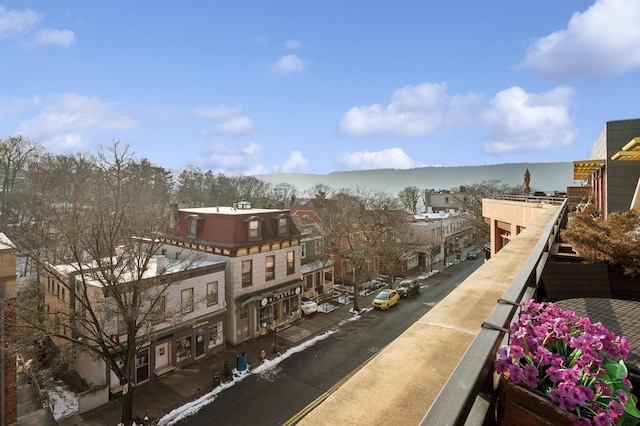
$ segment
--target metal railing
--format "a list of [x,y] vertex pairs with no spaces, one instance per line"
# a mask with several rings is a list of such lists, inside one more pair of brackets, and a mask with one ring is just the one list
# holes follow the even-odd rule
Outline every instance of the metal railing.
[[[498,300],[494,309],[473,341],[461,360],[421,422],[423,426],[440,425],[491,424],[491,415],[495,398],[494,374],[493,364],[498,348],[502,344],[520,301],[533,298],[552,244],[559,241],[559,233],[566,223],[567,203],[565,198],[554,198],[551,202],[562,206],[547,225],[521,269],[512,281],[502,298]],[[530,201],[518,196],[496,196],[492,199],[508,199],[514,201]],[[543,197],[548,199],[553,197]]]
[[560,205],[568,199],[566,197],[554,196],[536,196],[512,194],[493,194],[488,198],[503,200],[516,201],[538,203],[547,203],[556,205]]

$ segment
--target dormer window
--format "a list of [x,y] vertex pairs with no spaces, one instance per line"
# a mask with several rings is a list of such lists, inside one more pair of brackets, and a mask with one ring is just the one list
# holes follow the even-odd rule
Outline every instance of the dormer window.
[[201,217],[197,215],[193,214],[194,215],[190,215],[187,217],[188,223],[188,236],[191,237],[195,237],[197,233],[198,221]]
[[288,235],[288,221],[286,217],[283,217],[278,219],[278,234],[279,236],[283,236]]
[[255,240],[260,238],[260,222],[257,220],[251,220],[249,223],[249,239],[251,240]]

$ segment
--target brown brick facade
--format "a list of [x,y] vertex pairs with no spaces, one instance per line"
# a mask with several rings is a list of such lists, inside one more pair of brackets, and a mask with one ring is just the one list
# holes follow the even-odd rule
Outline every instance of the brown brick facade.
[[17,424],[17,393],[16,358],[14,354],[7,351],[11,346],[15,333],[16,318],[15,311],[15,303],[17,295],[16,278],[16,253],[12,244],[4,234],[0,233],[0,321],[2,321],[0,325],[0,386],[5,385],[1,393],[0,404],[2,423],[9,426]]

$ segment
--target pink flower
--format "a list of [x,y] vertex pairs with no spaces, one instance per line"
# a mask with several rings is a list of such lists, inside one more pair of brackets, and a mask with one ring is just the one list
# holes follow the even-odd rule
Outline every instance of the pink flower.
[[623,372],[625,368],[614,368],[616,363],[622,363],[630,351],[627,338],[615,335],[600,323],[592,323],[589,318],[578,318],[573,311],[565,311],[550,303],[539,303],[531,300],[522,302],[518,318],[510,327],[509,343],[498,350],[494,367],[496,372],[505,375],[510,381],[541,391],[562,409],[573,414],[574,425],[599,425],[622,424],[627,414],[624,408],[630,400],[635,405],[638,399],[630,393],[631,383]]

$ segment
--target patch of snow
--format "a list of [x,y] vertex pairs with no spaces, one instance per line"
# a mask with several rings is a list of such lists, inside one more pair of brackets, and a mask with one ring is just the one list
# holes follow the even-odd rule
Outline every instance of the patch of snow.
[[47,395],[53,416],[56,421],[67,417],[78,412],[78,399],[77,394],[63,386],[56,385],[47,388]]
[[157,421],[157,426],[166,426],[171,425],[188,417],[195,414],[206,405],[214,401],[218,394],[252,374],[260,375],[261,378],[267,379],[279,373],[276,368],[278,364],[292,355],[302,351],[313,345],[319,341],[325,339],[336,331],[330,330],[297,346],[291,348],[282,354],[271,360],[266,360],[252,371],[248,366],[247,370],[240,372],[234,369],[233,375],[233,379],[218,386],[210,392],[197,399],[174,410],[167,414]]

